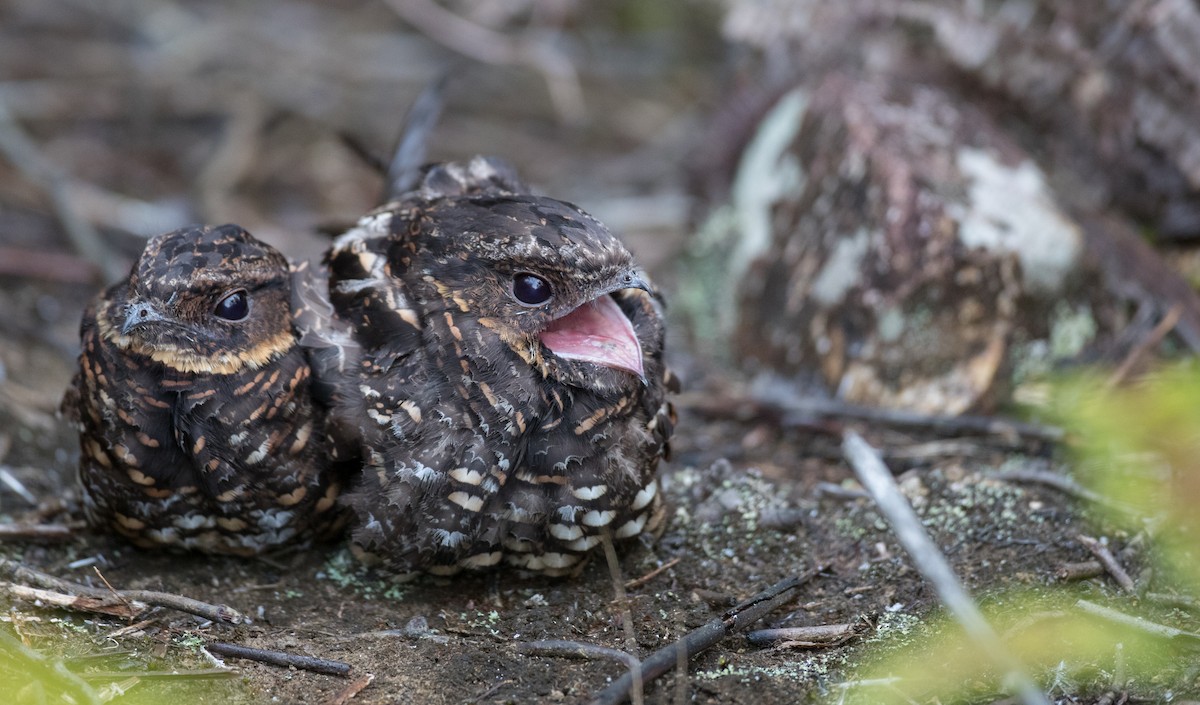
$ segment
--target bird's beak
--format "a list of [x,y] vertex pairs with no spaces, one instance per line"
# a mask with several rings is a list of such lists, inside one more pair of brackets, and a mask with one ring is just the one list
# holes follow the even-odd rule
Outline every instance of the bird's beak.
[[[631,322],[612,297],[609,291],[552,322],[541,334],[542,343],[559,357],[584,361],[627,371],[645,381],[641,344]],[[636,288],[653,293],[653,287],[641,272],[627,274],[613,290]]]
[[147,324],[165,320],[163,314],[149,302],[139,300],[127,304],[124,308],[124,317],[121,327],[121,335],[126,336],[137,327]]

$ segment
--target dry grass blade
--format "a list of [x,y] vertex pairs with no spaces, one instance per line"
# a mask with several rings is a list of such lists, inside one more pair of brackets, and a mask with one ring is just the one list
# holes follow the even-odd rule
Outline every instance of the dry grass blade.
[[68,670],[61,661],[49,659],[24,645],[21,641],[4,629],[0,629],[0,650],[6,657],[23,666],[26,675],[44,685],[53,684],[62,690],[62,700],[73,702],[77,705],[98,705],[102,702],[96,691],[77,675]]
[[886,517],[899,541],[912,558],[915,567],[934,587],[940,598],[970,638],[996,666],[1002,669],[1023,703],[1027,705],[1048,705],[1048,700],[1021,666],[1019,661],[1008,651],[960,582],[946,559],[927,532],[877,451],[860,436],[851,431],[844,434],[843,453],[862,484],[871,494],[880,510]]

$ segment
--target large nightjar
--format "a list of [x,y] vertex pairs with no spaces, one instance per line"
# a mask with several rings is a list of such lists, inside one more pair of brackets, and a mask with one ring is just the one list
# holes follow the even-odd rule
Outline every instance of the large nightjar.
[[444,574],[505,564],[548,575],[570,575],[604,538],[630,539],[658,527],[665,512],[655,471],[675,424],[667,393],[676,383],[663,364],[664,325],[660,295],[624,245],[599,222],[570,203],[531,194],[506,164],[478,157],[468,162],[427,166],[416,188],[368,215],[335,242],[326,259],[333,326],[349,344],[327,345],[322,376],[333,382],[331,400],[340,426],[355,435],[365,460],[361,478],[345,498],[354,514],[352,538],[358,553],[401,573],[420,571]]

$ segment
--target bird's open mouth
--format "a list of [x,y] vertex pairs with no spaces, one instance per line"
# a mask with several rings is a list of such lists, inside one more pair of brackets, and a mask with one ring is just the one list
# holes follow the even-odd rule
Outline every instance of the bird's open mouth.
[[641,346],[629,318],[624,314],[611,295],[606,294],[580,306],[564,316],[553,321],[541,334],[542,343],[559,357],[584,361],[628,371],[640,378],[644,377]]

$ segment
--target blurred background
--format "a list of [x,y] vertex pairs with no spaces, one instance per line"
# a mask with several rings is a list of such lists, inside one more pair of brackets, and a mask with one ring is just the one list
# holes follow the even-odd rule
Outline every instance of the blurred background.
[[508,158],[536,191],[576,203],[619,232],[668,293],[672,322],[671,355],[692,393],[683,407],[728,408],[731,385],[750,384],[754,401],[793,406],[797,395],[932,414],[988,413],[1034,399],[1047,374],[1083,363],[1130,364],[1200,350],[1200,301],[1192,285],[1200,208],[1200,10],[1188,0],[1103,4],[1094,13],[1039,0],[992,2],[847,2],[834,7],[811,0],[515,0],[377,0],[214,2],[0,0],[0,402],[0,410],[42,430],[11,443],[16,463],[65,452],[49,418],[72,369],[79,312],[98,289],[124,276],[147,237],[192,223],[236,222],[296,259],[317,258],[335,233],[377,204],[382,182],[378,164],[390,155],[408,107],[423,88],[449,72],[444,113],[429,146],[429,160],[461,159],[480,153]]
[[[235,3],[199,0],[0,0],[0,481],[0,514],[33,523],[71,511],[77,438],[54,414],[76,364],[80,312],[97,291],[125,276],[147,237],[193,223],[238,223],[295,259],[316,259],[334,234],[377,204],[386,162],[409,106],[423,88],[450,71],[444,110],[427,155],[438,162],[483,154],[504,157],[541,193],[573,202],[621,234],[664,289],[670,305],[669,359],[685,381],[673,473],[709,473],[674,485],[674,501],[718,527],[736,512],[721,487],[749,482],[814,521],[744,535],[779,539],[777,558],[755,557],[754,545],[730,544],[718,569],[701,561],[681,581],[683,595],[706,580],[732,596],[771,570],[789,570],[818,554],[835,555],[825,615],[891,614],[893,605],[925,610],[934,602],[855,489],[828,501],[819,487],[849,478],[835,444],[844,424],[862,423],[941,489],[933,506],[964,519],[941,534],[972,589],[1021,582],[1055,584],[1054,567],[1081,556],[1074,504],[1059,494],[1032,499],[987,474],[999,467],[1067,467],[1052,435],[982,432],[962,446],[918,442],[940,434],[972,436],[970,424],[945,433],[945,417],[1037,411],[1063,373],[1098,364],[1107,371],[1081,387],[1117,390],[1163,361],[1200,352],[1200,7],[1195,0],[843,0],[263,0]],[[1195,377],[1140,396],[1056,395],[1064,417],[1107,448],[1120,430],[1146,435],[1129,444],[1177,470],[1173,481],[1145,472],[1173,518],[1194,516]],[[954,493],[1012,489],[1017,515]],[[689,560],[700,553],[682,520],[663,545]],[[1027,544],[990,537],[1007,521],[1038,534]],[[1194,567],[1195,525],[1169,563]],[[793,681],[771,679],[777,703],[795,701]],[[1062,648],[1047,641],[1046,669],[1057,668]],[[1191,661],[1164,659],[1145,670],[1154,674]],[[1171,682],[1200,693],[1193,670]],[[880,408],[916,414],[900,419],[866,413]],[[1137,469],[1126,457],[1091,464]]]
[[509,159],[538,191],[577,203],[623,234],[647,265],[660,273],[679,250],[688,208],[683,186],[684,166],[713,107],[727,51],[719,38],[720,6],[710,2],[580,2],[573,0],[492,0],[439,3],[424,0],[268,1],[250,3],[129,1],[105,3],[0,1],[0,415],[18,415],[7,464],[45,466],[47,454],[63,467],[74,443],[61,441],[50,418],[72,371],[80,313],[89,297],[126,274],[147,237],[192,223],[236,222],[296,259],[319,257],[333,233],[378,204],[383,180],[372,160],[387,162],[409,105],[423,88],[450,70],[443,115],[429,146],[429,160],[452,160],[488,153]]

